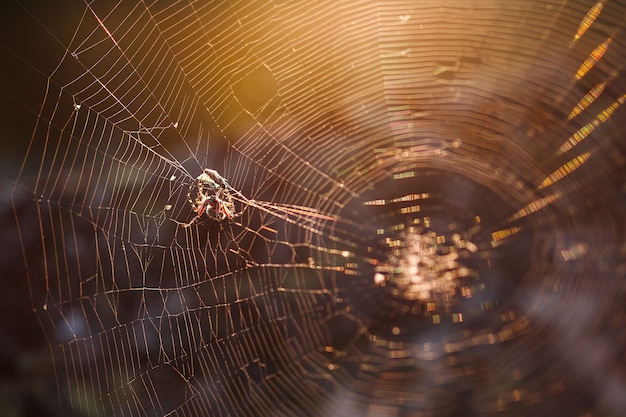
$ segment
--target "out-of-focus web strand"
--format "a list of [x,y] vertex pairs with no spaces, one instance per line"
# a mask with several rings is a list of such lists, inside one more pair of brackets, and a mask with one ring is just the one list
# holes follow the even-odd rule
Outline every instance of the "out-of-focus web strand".
[[542,189],[551,185],[560,180],[582,166],[589,158],[592,154],[592,152],[586,152],[572,159],[564,164],[551,174],[539,185],[538,189]]
[[587,92],[579,101],[573,108],[568,116],[568,121],[576,117],[596,101],[604,92],[607,86],[615,79],[620,75],[626,66],[626,63],[622,63],[618,69],[612,71],[609,77],[605,81],[598,83]]
[[583,140],[596,129],[595,128],[599,123],[596,119],[581,128],[570,137],[558,150],[557,155],[561,155],[571,149]]
[[572,119],[578,115],[596,100],[604,91],[608,82],[604,80],[604,82],[598,84],[591,89],[576,105],[572,110],[568,116],[568,120]]
[[602,123],[604,123],[613,115],[614,111],[626,101],[626,94],[624,94],[615,101],[611,106],[607,107],[604,111],[597,115],[597,119]]
[[601,0],[596,3],[587,13],[582,20],[578,28],[576,33],[569,46],[571,48],[587,31],[598,17],[602,10],[604,5],[604,0]]
[[[596,47],[579,67],[574,77],[573,82],[579,81],[589,72],[602,57],[608,48],[612,38],[610,36],[606,41]],[[598,17],[604,5],[605,0],[600,0],[590,9],[580,22],[579,26],[570,43],[568,48],[572,48],[575,44],[589,29]],[[598,84],[577,104],[568,117],[569,121],[578,114],[594,101],[603,91],[596,92],[594,90],[599,88]],[[560,98],[557,100],[560,102]],[[603,90],[605,86],[602,87]]]
[[610,37],[602,43],[596,47],[580,66],[575,75],[576,80],[581,80],[597,63],[604,56],[608,49],[613,38]]
[[502,241],[513,235],[517,234],[521,229],[521,227],[513,227],[496,231],[491,234],[492,238],[491,244],[493,248],[494,248],[502,244]]
[[536,200],[528,204],[528,205],[521,209],[508,219],[510,223],[511,222],[527,216],[540,210],[544,208],[555,201],[560,197],[560,193],[556,193],[546,197]]
[[589,136],[601,123],[605,123],[626,100],[626,94],[624,94],[609,106],[602,111],[601,113],[597,114],[595,119],[581,128],[570,137],[558,150],[557,155],[560,155],[568,151]]

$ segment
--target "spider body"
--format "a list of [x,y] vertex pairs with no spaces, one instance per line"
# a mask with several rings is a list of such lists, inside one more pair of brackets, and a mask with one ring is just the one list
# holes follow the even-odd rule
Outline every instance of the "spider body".
[[[192,206],[192,210],[198,214],[185,226],[189,226],[197,221],[204,215],[210,219],[220,222],[226,219],[232,219],[235,217],[234,210],[234,204],[227,181],[215,170],[206,168],[201,175],[197,177],[196,182],[191,184],[188,195],[188,200]],[[194,187],[196,190],[195,197],[192,197]]]

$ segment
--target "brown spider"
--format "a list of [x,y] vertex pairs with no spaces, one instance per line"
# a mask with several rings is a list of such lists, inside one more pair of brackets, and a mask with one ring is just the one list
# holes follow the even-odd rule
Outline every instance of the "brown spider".
[[[196,182],[191,184],[188,193],[188,200],[192,206],[192,210],[197,213],[191,221],[183,226],[188,227],[199,220],[204,215],[212,220],[221,222],[226,219],[232,219],[236,216],[234,213],[235,209],[233,200],[229,190],[229,186],[227,182],[216,170],[205,168],[202,174],[196,178]],[[196,191],[196,195],[192,199],[192,192],[195,185]]]

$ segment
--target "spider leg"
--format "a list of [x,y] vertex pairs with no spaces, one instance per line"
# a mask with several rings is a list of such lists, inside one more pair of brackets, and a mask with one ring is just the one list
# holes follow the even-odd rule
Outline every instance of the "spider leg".
[[221,199],[217,196],[214,197],[215,203],[214,212],[213,212],[215,220],[223,220],[223,203]]
[[203,195],[199,206],[197,212],[197,216],[198,218],[202,216],[208,206],[209,210],[211,206],[210,203],[211,199],[208,197],[204,196]]
[[194,216],[191,220],[191,221],[185,224],[182,224],[182,227],[186,228],[191,226],[193,224],[198,220],[198,216]]
[[221,204],[222,213],[228,218],[231,219],[233,218],[233,215],[231,211],[225,204]]

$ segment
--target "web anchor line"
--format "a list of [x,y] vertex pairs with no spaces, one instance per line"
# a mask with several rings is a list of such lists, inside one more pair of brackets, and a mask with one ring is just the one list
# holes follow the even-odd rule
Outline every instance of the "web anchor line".
[[[234,188],[214,169],[205,168],[201,175],[190,185],[187,200],[196,214],[188,223],[172,220],[186,229],[201,220],[203,216],[218,223],[227,220],[233,220],[241,216],[246,207],[254,208],[293,224],[299,224],[292,216],[296,216],[305,221],[313,224],[320,220],[336,222],[340,219],[337,217],[321,213],[316,209],[304,206],[262,201],[247,198],[244,194]],[[308,225],[301,224],[299,225],[318,235],[324,235],[322,231]],[[236,212],[234,204],[235,200],[245,206],[241,211]]]

